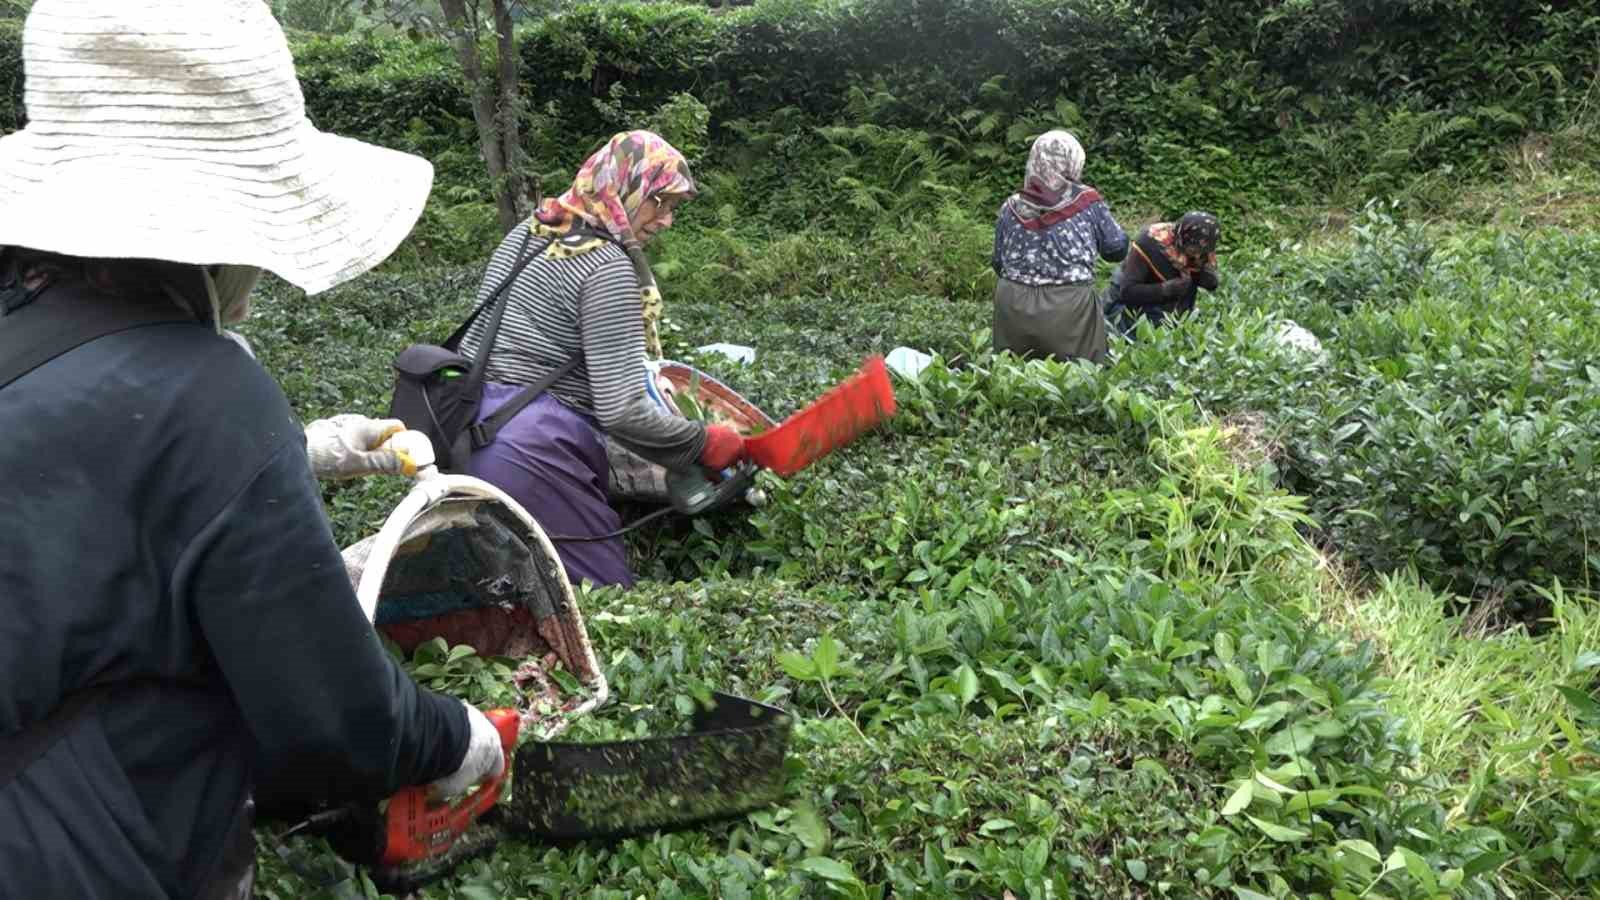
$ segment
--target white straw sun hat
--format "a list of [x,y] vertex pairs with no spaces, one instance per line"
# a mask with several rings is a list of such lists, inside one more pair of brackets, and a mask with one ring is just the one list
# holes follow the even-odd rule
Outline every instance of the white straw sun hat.
[[427,160],[317,131],[304,115],[304,102],[284,35],[263,0],[37,0],[25,23],[23,49],[27,126],[0,140],[0,243],[82,257],[146,258],[196,264],[231,264],[263,267],[312,294],[353,278],[385,259],[412,228],[424,205],[433,175]]

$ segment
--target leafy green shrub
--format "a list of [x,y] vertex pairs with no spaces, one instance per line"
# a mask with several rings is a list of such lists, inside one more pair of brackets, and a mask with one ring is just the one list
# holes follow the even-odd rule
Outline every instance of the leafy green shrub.
[[1325,499],[1347,510],[1331,517],[1352,549],[1380,570],[1414,564],[1439,584],[1466,595],[1496,600],[1509,596],[1522,617],[1536,612],[1533,587],[1561,578],[1591,584],[1597,561],[1586,539],[1600,523],[1593,500],[1600,486],[1593,465],[1592,429],[1600,424],[1595,398],[1572,397],[1520,411],[1495,404],[1485,409],[1464,398],[1425,394],[1397,385],[1371,398],[1370,406],[1349,423],[1360,427],[1343,439],[1324,470]]
[[21,56],[22,20],[0,17],[0,91],[5,92],[0,102],[0,135],[20,129],[27,123],[23,101],[23,70]]
[[357,19],[354,0],[273,0],[271,5],[275,16],[284,28],[324,34],[343,34],[355,27]]
[[[1226,285],[1212,310],[1240,304],[1259,315],[1200,316],[1194,326],[1141,336],[1112,370],[1158,395],[1187,398],[1216,414],[1265,412],[1270,442],[1283,447],[1277,465],[1286,484],[1310,497],[1313,512],[1338,545],[1380,572],[1414,565],[1437,589],[1508,605],[1502,612],[1530,622],[1543,613],[1538,588],[1555,580],[1589,589],[1600,570],[1588,536],[1598,529],[1594,460],[1600,398],[1589,362],[1600,349],[1592,288],[1578,274],[1596,263],[1591,240],[1549,234],[1534,240],[1487,234],[1444,241],[1370,210],[1350,246],[1322,254],[1283,246],[1224,270]],[[1275,349],[1270,337],[1285,314],[1320,335],[1331,356],[1321,362]]]
[[669,98],[664,104],[645,120],[645,128],[659,134],[680,151],[692,162],[698,162],[707,150],[710,113],[706,106],[691,94],[679,93]]
[[1374,203],[1368,205],[1351,229],[1355,244],[1351,253],[1302,278],[1296,287],[1309,301],[1323,303],[1335,310],[1347,312],[1365,303],[1400,304],[1414,297],[1425,281],[1434,248],[1420,225],[1396,220],[1393,210]]

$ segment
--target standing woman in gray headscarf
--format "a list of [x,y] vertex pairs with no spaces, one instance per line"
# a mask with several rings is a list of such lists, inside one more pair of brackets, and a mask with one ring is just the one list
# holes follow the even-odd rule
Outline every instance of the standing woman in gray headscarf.
[[1030,151],[1023,188],[1004,202],[997,221],[992,265],[999,278],[995,291],[993,337],[995,351],[1008,350],[1019,355],[1104,361],[1107,350],[1106,326],[1093,284],[1096,258],[1116,263],[1126,255],[1129,241],[1098,191],[1080,181],[1085,155],[1077,139],[1067,131],[1053,130],[1037,138]]

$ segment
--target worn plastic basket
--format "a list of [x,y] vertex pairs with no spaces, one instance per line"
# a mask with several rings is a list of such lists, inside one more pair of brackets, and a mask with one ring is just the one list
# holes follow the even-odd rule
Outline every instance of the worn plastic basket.
[[[682,414],[667,392],[690,395],[718,420],[731,425],[744,434],[755,434],[775,426],[775,420],[723,382],[687,364],[665,360],[649,364],[645,379],[648,397],[665,413],[676,416]],[[664,504],[670,502],[665,469],[634,454],[616,441],[607,441],[606,445],[610,470],[610,494],[615,499],[638,502]]]
[[744,434],[760,433],[775,426],[775,420],[723,382],[689,365],[669,360],[664,360],[655,364],[656,377],[648,382],[651,398],[675,415],[680,413],[660,389],[659,380],[665,380],[675,393],[690,395],[718,420],[732,426]]
[[538,524],[516,501],[491,484],[471,476],[439,474],[428,470],[395,508],[378,533],[344,550],[345,564],[365,614],[378,630],[408,652],[434,637],[471,646],[481,655],[517,659],[515,679],[523,694],[521,732],[538,737],[559,735],[574,717],[588,713],[605,701],[609,687],[592,649],[578,603],[554,547]]

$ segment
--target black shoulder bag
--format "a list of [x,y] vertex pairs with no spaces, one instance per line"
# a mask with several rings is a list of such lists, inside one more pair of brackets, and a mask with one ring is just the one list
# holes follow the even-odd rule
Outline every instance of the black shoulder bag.
[[[527,232],[519,249],[519,260],[505,278],[441,345],[413,344],[401,352],[394,361],[395,381],[389,415],[404,422],[408,428],[427,434],[434,448],[437,467],[442,471],[463,471],[472,452],[492,442],[502,427],[559,379],[574,370],[581,362],[581,352],[524,390],[483,422],[477,422],[488,360],[504,314],[505,303],[500,301],[516,278],[538,254],[527,252],[532,232]],[[476,361],[459,353],[460,343],[473,323],[490,307],[494,307],[486,326]]]

